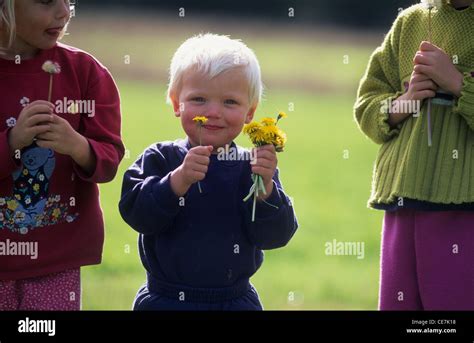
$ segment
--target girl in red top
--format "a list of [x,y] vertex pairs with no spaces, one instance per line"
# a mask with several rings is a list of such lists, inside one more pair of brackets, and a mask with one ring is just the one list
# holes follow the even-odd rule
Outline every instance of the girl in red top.
[[[117,88],[108,70],[93,57],[84,51],[58,43],[65,31],[71,15],[70,0],[0,0],[0,220],[0,310],[80,310],[80,266],[100,264],[104,237],[104,226],[97,184],[112,181],[125,151],[120,135],[120,100]],[[46,61],[55,62],[58,73],[50,74],[43,70]]]

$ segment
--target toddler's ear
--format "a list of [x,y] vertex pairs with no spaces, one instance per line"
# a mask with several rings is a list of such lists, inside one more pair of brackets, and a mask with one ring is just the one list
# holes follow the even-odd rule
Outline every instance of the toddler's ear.
[[181,112],[180,107],[180,105],[178,97],[174,94],[170,94],[170,99],[172,103],[173,109],[176,117],[180,117]]
[[254,107],[251,107],[246,115],[245,122],[245,124],[247,124],[251,122],[253,120],[254,116],[257,106],[256,104]]

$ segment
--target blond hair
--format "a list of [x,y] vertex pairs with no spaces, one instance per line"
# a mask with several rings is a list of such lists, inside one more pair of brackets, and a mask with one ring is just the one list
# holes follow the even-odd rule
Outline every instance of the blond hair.
[[[6,30],[8,38],[5,46],[0,46],[0,52],[3,50],[7,50],[11,48],[15,39],[16,33],[15,10],[15,0],[0,0],[0,25],[2,29]],[[68,21],[60,35],[58,39],[62,39],[66,32],[68,27],[69,21]],[[70,5],[71,11],[74,5]]]
[[8,34],[8,39],[5,47],[0,47],[4,49],[9,49],[12,45],[16,35],[15,14],[14,8],[15,6],[15,0],[0,0],[0,25],[5,29]]
[[243,68],[249,87],[249,101],[252,106],[257,105],[261,100],[263,89],[260,66],[256,56],[253,51],[249,48],[240,40],[232,39],[227,36],[208,33],[198,35],[188,39],[177,49],[171,61],[167,99],[167,103],[171,103],[171,97],[176,94],[177,90],[181,85],[183,74],[190,70],[195,69],[209,76],[211,79],[228,70],[239,67]]

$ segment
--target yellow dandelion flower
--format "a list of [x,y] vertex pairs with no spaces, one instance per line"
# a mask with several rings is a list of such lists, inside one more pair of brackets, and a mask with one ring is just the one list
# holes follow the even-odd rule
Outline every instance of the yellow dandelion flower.
[[262,125],[267,126],[272,126],[276,125],[277,121],[277,120],[273,118],[270,118],[266,117],[268,118],[263,118],[261,121]]
[[205,124],[208,120],[209,119],[204,116],[195,116],[193,119],[193,121],[199,124],[200,125],[201,125]]
[[261,124],[256,122],[252,122],[244,126],[243,133],[249,135],[253,133],[253,132],[261,129]]
[[268,144],[272,144],[271,143],[273,139],[273,131],[272,126],[266,126],[261,129],[262,134],[263,138],[262,141],[262,145]]
[[261,124],[256,122],[252,122],[246,125],[245,126],[243,132],[248,135],[251,140],[253,144],[259,146],[264,144],[265,140],[265,135],[264,126]]
[[277,133],[277,137],[284,143],[286,143],[287,139],[287,136],[285,132],[280,129],[278,129]]
[[276,136],[274,144],[277,152],[282,152],[284,148],[287,141],[287,137],[285,133],[284,132],[280,130],[279,134]]
[[280,137],[284,135],[283,131],[278,128],[279,127],[273,126],[268,126],[264,128],[265,138],[265,143],[267,144],[271,144],[275,145],[279,144],[282,140]]
[[258,146],[267,144],[266,143],[266,134],[264,130],[260,129],[259,130],[255,130],[252,134],[249,135],[251,140],[253,144]]
[[264,145],[270,144],[274,145],[277,152],[281,152],[286,144],[287,138],[286,134],[276,125],[279,119],[287,116],[284,112],[280,112],[277,119],[267,117],[262,119],[260,123],[256,122],[252,122],[246,125],[243,130],[244,134],[248,135],[253,144],[258,147]]
[[280,111],[278,115],[277,121],[278,120],[282,118],[287,118],[288,116],[285,112],[281,111]]

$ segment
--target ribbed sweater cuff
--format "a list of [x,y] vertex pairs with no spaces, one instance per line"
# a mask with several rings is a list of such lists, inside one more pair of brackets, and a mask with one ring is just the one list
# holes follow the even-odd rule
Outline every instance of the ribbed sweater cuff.
[[466,120],[471,129],[474,129],[474,78],[470,72],[464,73],[463,86],[461,91],[461,95],[458,100],[454,108],[454,112],[455,112],[463,116]]
[[[391,127],[388,121],[389,119],[390,114],[391,113],[387,112],[380,111],[380,114],[377,118],[377,123],[379,130],[381,133],[383,137],[387,137],[388,139],[387,140],[396,136],[399,134],[402,125],[401,123],[395,126],[396,127]],[[386,101],[390,101],[390,103],[397,99],[399,97],[405,93],[403,92],[398,91],[400,92],[395,93],[395,95],[388,97]],[[388,111],[391,111],[391,108],[389,108]]]

